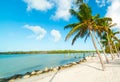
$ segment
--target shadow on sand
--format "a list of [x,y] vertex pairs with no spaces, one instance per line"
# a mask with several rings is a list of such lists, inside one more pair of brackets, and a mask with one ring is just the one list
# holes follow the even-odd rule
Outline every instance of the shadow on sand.
[[97,67],[86,64],[81,64],[88,67],[93,68],[97,70],[104,71],[101,69],[97,68]]
[[49,81],[50,82],[52,82],[55,77],[59,71],[59,69],[52,77]]

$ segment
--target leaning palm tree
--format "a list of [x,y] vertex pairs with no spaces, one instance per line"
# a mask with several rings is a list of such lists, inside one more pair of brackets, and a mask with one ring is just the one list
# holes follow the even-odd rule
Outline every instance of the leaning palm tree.
[[110,43],[111,38],[110,40],[111,36],[109,34],[111,31],[111,29],[109,29],[117,24],[115,22],[113,25],[112,20],[113,19],[107,17],[103,18],[102,18],[97,21],[98,26],[99,24],[99,28],[103,33],[102,37],[103,36],[101,39],[104,38],[105,40],[105,36],[108,42],[108,45],[110,49],[111,50],[109,50],[113,61],[114,57],[113,52],[111,41]]
[[117,43],[115,44],[119,54],[120,54],[120,43],[119,42],[115,42]]
[[85,37],[86,39],[90,36],[91,36],[93,44],[95,48],[101,63],[101,64],[103,71],[105,67],[104,66],[103,60],[97,47],[95,42],[93,33],[92,33],[94,29],[94,28],[96,25],[95,21],[97,20],[95,19],[97,15],[96,16],[92,16],[92,13],[91,8],[86,4],[84,3],[79,6],[79,10],[77,11],[76,11],[73,9],[70,10],[70,13],[76,17],[77,17],[77,18],[79,21],[75,23],[71,24],[68,25],[64,27],[65,29],[70,28],[71,29],[69,33],[67,35],[65,39],[66,40],[68,40],[71,36],[75,34],[75,35],[72,41],[72,45],[73,45],[75,41],[79,38],[81,38]]
[[101,44],[101,43],[98,39],[95,33],[94,34],[94,35],[101,49],[102,50],[107,63],[109,63],[109,61],[106,54],[105,50],[104,50],[102,45]]
[[113,44],[115,51],[116,52],[118,57],[119,57],[119,53],[115,43],[116,43],[116,40],[113,40]]
[[119,54],[117,48],[115,44],[115,42],[120,42],[120,40],[114,35],[119,34],[120,34],[120,32],[119,31],[115,32],[111,30],[109,33],[109,35],[110,35],[112,40],[111,41],[112,45],[113,44],[115,51],[116,52],[118,57],[119,57]]
[[[118,50],[115,43],[115,42],[119,42],[116,36],[114,36],[120,32],[115,32],[111,30],[108,32],[110,44],[113,45],[111,47],[114,48],[115,48],[115,53],[116,51],[118,58],[119,56]],[[107,49],[110,47],[106,45],[109,43],[108,42],[108,40],[107,35],[104,34],[101,39],[102,39],[102,44],[106,46],[106,50],[111,51]],[[117,40],[116,41],[116,39],[117,39]]]
[[[109,61],[107,57],[107,55],[104,49],[104,48],[101,43],[100,40],[97,39],[100,38],[104,31],[103,28],[103,26],[101,26],[101,18],[96,17],[98,18],[97,19],[96,24],[97,24],[95,28],[94,29],[94,35],[100,47],[103,52],[103,54],[105,58],[107,63],[109,63]],[[106,19],[105,17],[104,20]],[[99,24],[100,22],[100,26]],[[97,36],[98,36],[98,37],[97,38]]]
[[107,34],[109,33],[104,32],[106,33],[103,33],[102,37],[101,35],[101,42],[105,48],[106,50],[106,52],[110,52],[110,53],[112,60],[114,59],[113,50],[111,37]]

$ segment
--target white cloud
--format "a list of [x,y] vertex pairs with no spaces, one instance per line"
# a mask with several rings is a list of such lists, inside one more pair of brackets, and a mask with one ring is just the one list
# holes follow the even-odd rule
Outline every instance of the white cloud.
[[73,0],[56,0],[55,2],[57,10],[55,11],[54,15],[51,16],[52,19],[55,20],[63,19],[67,21],[68,21],[71,16],[69,12],[69,10],[72,6],[73,2]]
[[102,7],[106,5],[106,1],[105,3],[106,0],[96,0],[96,4],[97,3],[99,7]]
[[26,4],[27,2],[27,11],[29,11],[33,9],[41,11],[45,11],[52,8],[53,7],[53,3],[49,2],[51,1],[45,0],[23,0]]
[[59,31],[54,29],[51,31],[51,35],[54,37],[54,41],[57,42],[61,39],[61,35]]
[[104,16],[109,17],[111,17],[112,18],[114,23],[117,23],[117,27],[119,27],[120,29],[120,0],[111,0],[111,4],[112,5],[108,6],[106,15]]
[[44,38],[46,34],[47,33],[45,29],[39,26],[36,26],[24,25],[24,27],[32,31],[34,34],[33,34],[29,36],[27,37],[29,38],[31,38],[35,37],[37,39],[35,40],[40,40]]
[[69,12],[69,9],[72,7],[74,0],[23,0],[26,4],[27,2],[27,11],[29,11],[33,9],[40,11],[47,11],[47,10],[55,8],[56,9],[52,14],[51,12],[51,17],[50,18],[54,19],[52,20],[57,20],[62,19],[68,21],[71,16]]

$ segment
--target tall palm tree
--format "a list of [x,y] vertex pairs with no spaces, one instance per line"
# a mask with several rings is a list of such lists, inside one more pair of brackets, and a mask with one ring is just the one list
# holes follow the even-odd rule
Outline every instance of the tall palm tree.
[[110,35],[112,40],[111,41],[113,42],[111,42],[113,45],[115,49],[115,53],[116,51],[118,58],[119,56],[119,55],[115,42],[117,42],[115,41],[120,42],[120,40],[114,35],[119,34],[120,34],[120,32],[119,31],[115,32],[111,30],[109,34]]
[[[115,43],[116,42],[120,43],[119,42],[119,40],[115,35],[120,33],[120,32],[115,32],[111,30],[108,31],[109,39],[110,40],[108,41],[108,39],[106,34],[103,34],[102,38],[100,39],[104,40],[101,42],[106,46],[106,50],[110,47],[106,45],[109,44],[107,43],[110,41],[110,43],[112,46],[111,47],[115,49],[115,53],[116,51],[118,58],[119,56],[118,50]],[[110,50],[109,49],[109,51],[110,51]]]
[[92,33],[96,24],[95,21],[97,20],[94,18],[97,18],[95,17],[99,15],[93,16],[92,17],[92,13],[91,8],[86,4],[84,3],[79,6],[79,10],[77,11],[76,11],[73,9],[70,10],[71,14],[75,16],[79,21],[75,23],[71,24],[68,25],[64,27],[65,29],[70,28],[71,29],[69,33],[67,35],[65,39],[66,40],[70,38],[71,36],[75,34],[75,35],[72,41],[72,45],[73,45],[75,41],[79,38],[87,37],[86,38],[86,39],[90,36],[91,36],[93,44],[95,48],[101,63],[101,64],[103,71],[105,67],[104,66],[103,60],[97,47],[95,42],[93,33]]
[[[103,33],[104,32],[103,27],[101,24],[102,21],[101,20],[101,18],[97,17],[97,19],[96,24],[97,24],[94,29],[94,35],[101,49],[102,50],[107,63],[109,63],[109,61],[107,57],[107,55],[102,45],[101,46],[101,42],[97,39],[100,38]],[[106,20],[106,18],[102,19],[102,20]],[[97,36],[98,36],[98,37],[97,38]]]
[[[101,33],[102,30],[102,37],[103,35],[102,40],[104,38],[105,40],[105,37],[108,42],[108,45],[110,49],[111,50],[109,50],[113,61],[114,58],[113,51],[111,42],[109,41],[111,40],[110,37],[112,37],[108,34],[112,31],[111,30],[110,28],[116,25],[115,22],[113,25],[112,20],[113,19],[107,17],[103,18],[102,18],[97,21],[97,24],[100,26],[98,27]],[[99,32],[98,31],[98,33],[99,33]]]
[[94,34],[94,35],[101,49],[102,50],[105,57],[107,63],[109,63],[109,61],[107,57],[106,53],[101,44],[101,43],[98,39],[95,33]]
[[[112,60],[114,59],[113,50],[112,46],[111,39],[107,32],[106,32],[102,35],[101,40],[101,42],[105,48],[106,50],[106,52],[110,52],[110,53]],[[109,49],[109,50],[108,51],[108,49]]]

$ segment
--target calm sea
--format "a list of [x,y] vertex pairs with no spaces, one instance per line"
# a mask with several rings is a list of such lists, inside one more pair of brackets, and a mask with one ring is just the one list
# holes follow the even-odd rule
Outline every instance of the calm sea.
[[[59,66],[73,62],[78,61],[84,56],[83,53],[75,53],[73,54],[12,54],[8,55],[2,54],[0,56],[0,78],[4,78],[12,76],[16,74],[23,74],[27,72],[32,72],[34,70],[42,70],[47,67],[48,68]],[[87,56],[92,54],[88,53],[90,54],[87,53],[85,55]]]

